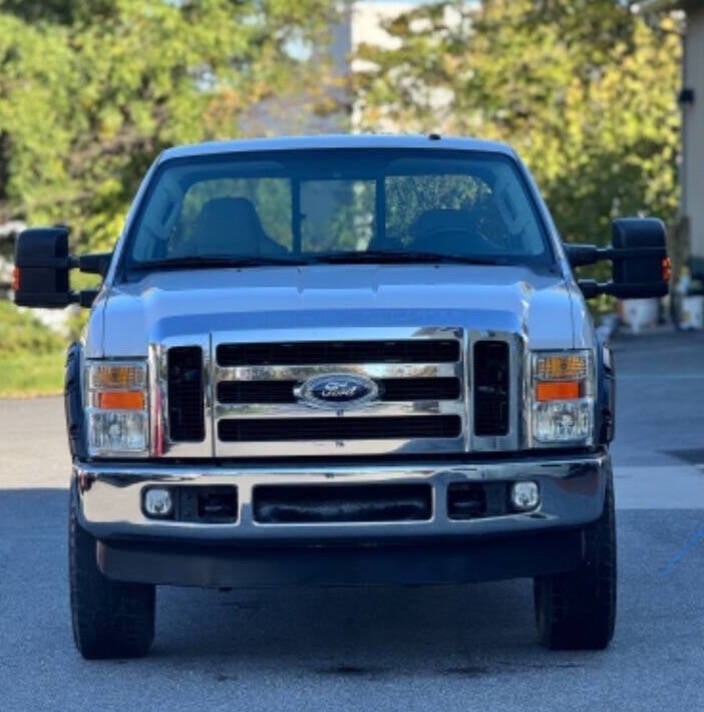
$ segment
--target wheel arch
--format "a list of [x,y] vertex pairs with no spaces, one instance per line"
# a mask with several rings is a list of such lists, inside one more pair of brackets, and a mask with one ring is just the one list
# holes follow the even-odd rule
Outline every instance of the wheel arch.
[[616,409],[615,370],[612,350],[606,341],[600,340],[597,345],[597,373],[596,396],[596,435],[598,444],[607,445],[612,442],[615,434],[615,413]]
[[68,348],[66,358],[64,396],[65,416],[69,449],[73,459],[85,459],[87,455],[87,448],[81,372],[82,368],[83,352],[82,345],[78,342],[73,342]]

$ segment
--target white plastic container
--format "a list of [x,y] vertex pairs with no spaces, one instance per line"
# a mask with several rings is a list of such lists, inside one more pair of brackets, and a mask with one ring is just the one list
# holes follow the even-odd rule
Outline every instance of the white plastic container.
[[702,329],[704,326],[704,296],[699,295],[693,296],[686,296],[682,298],[680,318],[680,327],[684,329]]
[[622,318],[625,324],[631,329],[633,333],[638,333],[644,328],[654,327],[657,323],[659,318],[659,299],[655,298],[648,299],[635,299],[623,300],[622,305]]

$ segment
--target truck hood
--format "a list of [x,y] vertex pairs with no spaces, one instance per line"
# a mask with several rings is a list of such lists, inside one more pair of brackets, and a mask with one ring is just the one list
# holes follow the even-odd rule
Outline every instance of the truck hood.
[[533,349],[572,349],[587,331],[573,321],[584,313],[573,302],[577,299],[562,276],[536,272],[524,266],[425,265],[324,265],[171,271],[152,273],[137,282],[119,284],[105,290],[94,306],[86,345],[88,357],[125,357],[146,355],[148,344],[176,336],[184,337],[222,331],[294,329],[309,338],[317,327],[369,327],[426,326],[505,331],[524,334]]

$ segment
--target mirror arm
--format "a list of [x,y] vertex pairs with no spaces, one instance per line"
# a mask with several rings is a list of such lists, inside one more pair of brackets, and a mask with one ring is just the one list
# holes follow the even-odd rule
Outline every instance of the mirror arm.
[[656,258],[665,259],[667,255],[665,247],[632,247],[630,248],[603,248],[598,250],[601,256],[600,259],[611,260],[611,261],[626,260],[644,258]]
[[590,299],[602,295],[609,295],[620,299],[639,298],[653,298],[665,296],[668,292],[668,282],[637,284],[618,284],[613,282],[601,283],[591,279],[578,280],[577,283],[585,298]]
[[74,257],[69,257],[69,268],[76,269],[84,273],[98,274],[104,277],[107,273],[113,253],[93,253]]
[[582,292],[585,299],[591,299],[605,293],[602,289],[607,285],[598,282],[592,279],[584,279],[577,282],[578,286]]
[[77,303],[82,307],[86,308],[90,308],[97,297],[99,290],[97,289],[84,289],[76,294],[77,298]]
[[572,267],[586,266],[605,260],[616,261],[643,258],[657,258],[664,259],[668,256],[664,247],[650,247],[616,248],[611,247],[601,248],[592,245],[574,244],[566,244],[565,248],[567,257]]
[[91,307],[99,292],[99,289],[86,289],[78,291],[72,291],[67,294],[64,302],[56,306],[67,306],[73,304],[77,304],[81,307],[85,307],[87,308]]
[[599,250],[596,246],[583,244],[572,244],[564,244],[566,255],[571,266],[576,267],[594,264],[600,260]]

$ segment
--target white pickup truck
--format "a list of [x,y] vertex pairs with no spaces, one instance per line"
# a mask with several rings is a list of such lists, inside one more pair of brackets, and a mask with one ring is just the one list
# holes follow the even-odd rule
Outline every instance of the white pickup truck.
[[[596,336],[584,299],[605,293],[621,297],[663,296],[668,280],[663,223],[656,219],[618,219],[613,222],[613,248],[563,244],[531,176],[512,150],[502,144],[436,136],[343,136],[235,141],[173,148],[159,156],[145,178],[112,254],[70,256],[67,227],[25,230],[16,243],[16,303],[28,306],[63,306],[74,301],[92,307],[84,338],[69,349],[66,380],[66,416],[73,462],[69,515],[71,608],[76,645],[85,658],[145,655],[153,641],[156,584],[223,587],[334,584],[431,584],[519,577],[533,578],[538,637],[551,648],[604,648],[612,638],[616,605],[616,552],[610,448],[614,424],[614,374],[610,351]],[[571,268],[605,259],[613,261],[613,281],[576,280]],[[71,268],[104,275],[100,290],[69,291]]]

